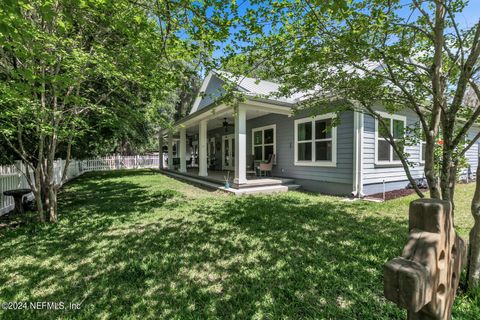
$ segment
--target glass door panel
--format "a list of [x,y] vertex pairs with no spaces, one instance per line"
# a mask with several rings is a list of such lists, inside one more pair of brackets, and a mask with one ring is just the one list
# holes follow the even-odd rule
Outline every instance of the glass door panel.
[[234,150],[235,148],[234,142],[235,143],[234,135],[228,135],[222,137],[222,169],[225,170],[234,170],[235,156]]

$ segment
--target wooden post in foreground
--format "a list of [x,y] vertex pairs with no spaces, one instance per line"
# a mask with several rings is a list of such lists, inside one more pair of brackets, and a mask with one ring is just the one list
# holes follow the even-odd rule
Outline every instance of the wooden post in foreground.
[[465,261],[465,243],[455,232],[453,227],[452,210],[450,202],[436,199],[422,199],[411,202],[409,213],[409,238],[403,250],[401,257],[396,257],[385,264],[384,273],[384,294],[387,299],[408,310],[408,319],[430,319],[447,320],[451,318],[451,312],[462,268]]

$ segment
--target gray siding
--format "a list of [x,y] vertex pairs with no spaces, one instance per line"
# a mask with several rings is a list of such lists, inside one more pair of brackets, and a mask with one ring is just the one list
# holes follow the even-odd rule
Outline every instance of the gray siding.
[[[366,195],[370,195],[375,194],[382,193],[384,189],[383,183],[378,183],[374,184],[364,185],[364,188],[363,193]],[[404,189],[405,189],[408,184],[408,180],[401,180],[403,181],[390,182],[386,182],[385,185],[385,190],[386,192],[395,190]]]
[[[478,165],[479,157],[479,143],[475,143],[466,153],[466,157],[469,164],[471,168],[470,167],[471,172],[475,173]],[[477,127],[470,129],[467,135],[467,139],[469,140],[473,139],[480,129]],[[465,174],[469,170],[463,170]]]
[[[336,167],[294,166],[294,120],[298,118],[304,118],[304,116],[295,117],[291,117],[275,114],[268,115],[252,119],[247,121],[247,154],[252,155],[252,129],[274,124],[276,125],[276,165],[273,170],[273,175],[281,177],[286,177],[304,180],[315,180],[319,187],[324,182],[331,182],[337,184],[342,184],[344,187],[340,193],[345,194],[345,190],[350,190],[346,193],[352,192],[353,134],[353,112],[347,112],[341,116],[341,122],[337,129],[337,163]],[[332,191],[336,190],[332,184]],[[307,189],[314,189],[313,186]]]
[[213,102],[219,97],[224,95],[225,91],[223,87],[224,83],[223,80],[219,79],[217,76],[213,75],[206,89],[205,90],[204,96],[201,101],[199,105],[197,110],[199,110],[209,105]]
[[[383,192],[383,183],[385,180],[385,190],[388,191],[405,188],[409,183],[402,165],[375,165],[375,120],[371,117],[365,115],[364,122],[363,161],[363,176],[364,192],[366,195]],[[409,161],[413,164],[410,170],[414,178],[424,178],[424,167],[421,161],[421,149],[420,145],[406,147],[409,154]],[[469,163],[473,173],[478,165],[478,144],[475,144],[466,154]],[[409,110],[397,113],[398,114],[406,116],[407,122],[407,126],[412,127],[418,122],[418,116],[413,112]],[[473,138],[479,129],[475,128],[468,133],[468,138]]]

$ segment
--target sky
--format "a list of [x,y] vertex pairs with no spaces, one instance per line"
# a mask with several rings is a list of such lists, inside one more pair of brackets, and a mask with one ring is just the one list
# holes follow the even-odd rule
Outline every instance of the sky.
[[465,25],[470,27],[474,25],[479,20],[480,16],[480,0],[471,0],[468,5],[465,9],[463,13],[460,13],[458,17],[460,22],[464,23]]
[[[463,12],[458,14],[458,18],[457,19],[463,27],[470,27],[480,20],[480,0],[470,0],[467,6]],[[214,51],[213,56],[214,59],[218,59],[224,55],[223,47],[232,41],[232,35],[228,40],[222,43],[217,43],[221,48]],[[246,10],[249,8],[255,8],[250,4],[249,0],[244,0],[242,1],[237,1],[239,8],[239,14],[241,15],[245,14]],[[400,15],[406,16],[410,15],[410,10],[407,5],[400,11]],[[404,0],[406,1],[401,1],[407,4],[412,2],[408,0]]]

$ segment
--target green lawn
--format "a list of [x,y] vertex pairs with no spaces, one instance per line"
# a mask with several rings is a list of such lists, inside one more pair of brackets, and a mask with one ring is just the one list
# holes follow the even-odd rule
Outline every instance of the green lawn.
[[[145,170],[88,174],[67,185],[60,196],[60,222],[56,225],[22,227],[0,231],[0,301],[39,301],[81,303],[81,310],[47,311],[0,311],[0,319],[80,318],[131,319],[222,319],[227,318],[284,319],[405,319],[405,313],[383,298],[383,264],[400,253],[407,236],[407,207],[413,196],[384,203],[346,202],[339,198],[296,192],[268,196],[236,197],[195,187],[149,171]],[[473,191],[473,185],[459,185],[456,218],[459,230],[465,237],[472,222],[469,211],[469,196]],[[463,296],[456,301],[454,319],[476,319],[480,313],[480,301]]]

